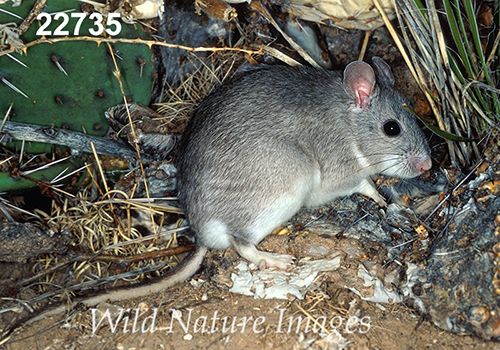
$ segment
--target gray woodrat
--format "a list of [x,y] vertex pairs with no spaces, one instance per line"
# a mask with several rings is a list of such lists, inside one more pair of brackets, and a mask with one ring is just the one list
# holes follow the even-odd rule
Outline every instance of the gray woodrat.
[[376,57],[372,60],[378,71],[378,80],[372,68],[364,62],[353,62],[345,68],[343,80],[340,73],[304,67],[273,66],[247,71],[221,87],[201,103],[184,136],[179,157],[179,198],[184,207],[201,253],[207,248],[222,249],[232,246],[245,258],[261,267],[288,268],[293,260],[291,256],[268,253],[257,250],[255,246],[281,224],[291,218],[302,206],[319,206],[337,197],[358,193],[368,196],[381,205],[386,205],[371,181],[371,176],[378,174],[407,178],[419,175],[431,168],[430,149],[414,117],[404,109],[405,98],[392,89],[394,81],[390,68],[382,59]]
[[[342,77],[342,73],[303,67],[271,66],[248,70],[239,74],[211,94],[200,104],[183,137],[179,157],[179,198],[185,210],[196,239],[196,248],[177,266],[160,279],[141,285],[114,289],[75,301],[95,305],[106,300],[117,301],[158,292],[188,278],[196,272],[200,265],[207,249],[223,249],[232,246],[245,258],[263,268],[273,267],[283,269],[290,267],[294,257],[263,252],[257,249],[256,245],[282,223],[289,219],[303,206],[317,206],[338,197],[358,193],[364,194],[384,207],[385,203],[372,183],[371,176],[381,174],[403,178],[417,177],[431,168],[430,149],[414,117],[402,107],[406,99],[392,89],[394,81],[390,68],[382,59],[375,57],[373,62],[378,72],[377,80],[372,68],[364,62],[353,62],[347,66]],[[66,309],[66,303],[42,314],[60,313]]]

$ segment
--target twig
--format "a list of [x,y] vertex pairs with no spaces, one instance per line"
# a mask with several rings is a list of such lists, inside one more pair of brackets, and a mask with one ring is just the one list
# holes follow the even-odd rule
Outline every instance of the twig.
[[266,7],[259,2],[254,0],[251,5],[263,15],[279,32],[296,51],[312,66],[317,68],[321,68],[319,64],[299,45],[289,36],[281,29],[269,12]]
[[41,295],[36,296],[30,299],[29,302],[32,303],[40,301],[66,292],[81,291],[85,289],[93,288],[104,284],[126,278],[130,278],[144,274],[157,271],[166,266],[169,262],[163,262],[153,265],[149,265],[142,268],[119,274],[100,278],[96,280],[91,280],[67,287],[54,291],[47,292]]
[[82,255],[69,259],[62,260],[54,266],[43,270],[36,274],[28,278],[18,282],[17,285],[22,286],[27,285],[40,278],[56,271],[67,265],[75,262],[96,261],[112,262],[119,263],[126,262],[130,263],[140,261],[153,259],[168,256],[175,255],[191,251],[193,247],[192,245],[186,245],[172,248],[164,249],[154,252],[148,252],[131,256],[101,255]]
[[47,0],[38,0],[33,7],[29,14],[20,25],[16,28],[16,32],[20,35],[24,34],[29,28],[32,23],[36,18],[43,10],[46,6]]
[[360,52],[359,57],[358,55],[358,60],[362,61],[365,55],[370,36],[371,36],[372,30],[367,30],[369,31],[366,31]]
[[[100,154],[115,156],[130,160],[138,158],[136,153],[132,150],[121,140],[114,141],[101,137],[91,136],[81,133],[57,128],[6,121],[0,132],[8,134],[14,139],[35,142],[42,142],[64,146],[83,152],[92,152],[90,145],[91,141],[94,145],[97,153]],[[152,160],[149,156],[143,154],[142,158],[146,160]],[[0,137],[0,143],[11,141]]]
[[[134,39],[122,38],[108,38],[84,36],[51,38],[47,39],[45,36],[26,44],[21,50],[26,53],[27,48],[40,44],[48,43],[49,44],[53,44],[59,42],[82,41],[96,42],[99,46],[102,43],[118,43],[141,44],[145,44],[151,48],[153,45],[181,49],[190,52],[229,52],[227,51],[242,52],[251,55],[258,55],[262,54],[261,50],[257,51],[238,48],[222,47],[223,48],[211,47],[191,47],[180,45],[170,44],[165,41],[149,40],[145,40],[138,38]],[[0,57],[9,53],[18,51],[12,48],[11,49],[0,51]]]
[[426,223],[437,211],[451,196],[454,192],[458,190],[465,182],[475,171],[484,161],[484,159],[481,159],[474,167],[450,192],[446,197],[442,199],[429,215],[427,216],[425,220],[423,220],[423,223]]

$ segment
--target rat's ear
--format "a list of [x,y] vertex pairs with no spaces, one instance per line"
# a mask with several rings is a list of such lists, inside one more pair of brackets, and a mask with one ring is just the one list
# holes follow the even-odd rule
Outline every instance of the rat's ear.
[[371,66],[364,62],[360,61],[356,61],[351,63],[345,68],[343,82],[345,92],[355,101],[357,106],[363,109],[369,108],[370,104],[370,99],[375,88],[375,75]]
[[391,88],[394,86],[395,81],[390,67],[382,58],[375,56],[371,59],[377,70],[379,82],[384,85]]

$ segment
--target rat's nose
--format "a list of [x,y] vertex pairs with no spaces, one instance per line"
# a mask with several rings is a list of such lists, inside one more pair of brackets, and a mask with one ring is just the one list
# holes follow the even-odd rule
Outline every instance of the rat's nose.
[[432,161],[430,157],[426,157],[423,162],[418,166],[418,170],[423,173],[424,173],[432,168]]

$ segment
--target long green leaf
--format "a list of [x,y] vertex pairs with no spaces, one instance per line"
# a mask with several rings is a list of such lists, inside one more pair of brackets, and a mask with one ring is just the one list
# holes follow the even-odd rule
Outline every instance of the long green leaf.
[[445,11],[453,38],[457,46],[458,51],[463,64],[468,74],[471,78],[474,77],[474,73],[464,44],[464,41],[460,33],[457,21],[453,11],[452,6],[449,0],[444,0]]
[[[482,48],[480,35],[479,33],[477,21],[471,0],[464,0],[464,4],[470,27],[473,41],[476,49],[476,53],[480,60],[481,64],[481,69],[484,73],[486,80],[489,85],[494,86],[486,63],[486,59]],[[499,111],[499,102],[497,97],[495,94],[491,94],[492,99],[495,106],[495,111]],[[491,108],[487,109],[491,111]]]
[[[457,45],[463,44],[466,50],[466,57],[472,61],[471,67],[474,73],[469,77],[472,79],[477,79],[478,72],[475,64],[475,57],[469,43],[468,37],[467,33],[468,33],[464,22],[461,10],[461,1],[455,0],[455,10],[459,25],[461,32],[459,40],[460,40],[460,44],[454,37],[454,39]],[[469,0],[462,0],[467,1]]]
[[[476,56],[473,51],[469,43],[468,32],[465,25],[463,16],[461,10],[461,3],[463,3],[466,8],[472,9],[471,0],[462,0],[464,1],[455,0],[455,9],[458,20],[459,26],[461,33],[458,37],[454,38],[455,44],[458,46],[464,46],[465,52],[463,55],[461,54],[462,61],[466,62],[470,65],[471,69],[467,69],[468,78],[472,80],[477,80],[479,73],[478,69],[477,64],[473,64],[476,62]],[[485,99],[483,94],[477,89],[473,89],[473,94],[471,91],[471,95],[475,101],[477,103],[482,106],[483,110],[490,110],[489,105]],[[473,15],[473,19],[476,27],[478,26]]]
[[403,105],[404,108],[411,113],[423,123],[425,127],[426,127],[438,136],[444,139],[457,142],[471,142],[476,141],[476,140],[468,138],[464,138],[460,136],[446,132],[433,125],[429,123],[428,123],[415,112],[408,106],[407,105]]

